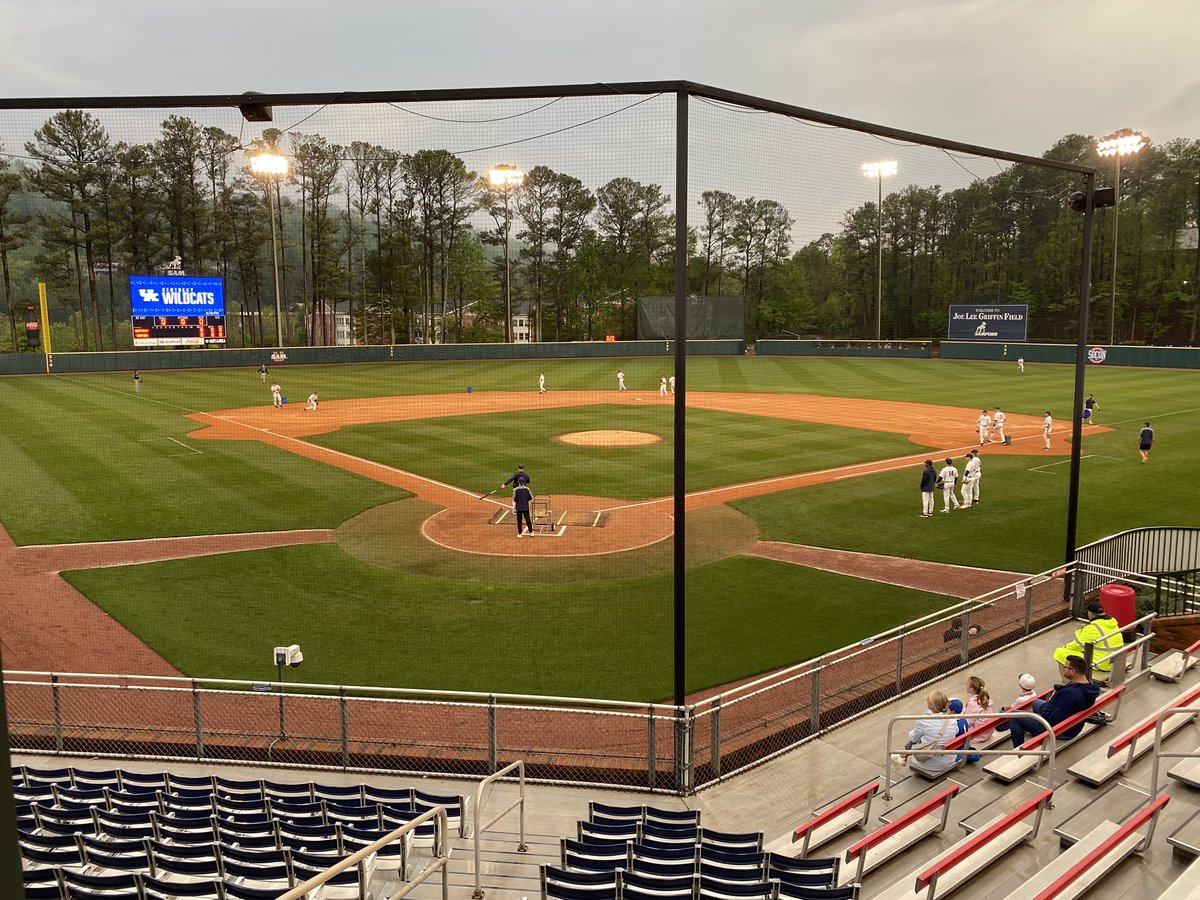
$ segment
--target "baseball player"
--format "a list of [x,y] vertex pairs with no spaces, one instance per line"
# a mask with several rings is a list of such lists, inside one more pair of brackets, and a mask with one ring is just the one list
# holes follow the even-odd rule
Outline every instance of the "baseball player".
[[270,390],[272,395],[272,404],[274,408],[282,408],[281,386],[277,383],[272,383]]
[[513,489],[513,507],[516,520],[518,538],[523,537],[522,526],[523,521],[527,533],[532,534],[532,525],[530,513],[530,504],[533,496],[530,488],[526,482],[518,481]]
[[669,396],[668,391],[668,384],[666,376],[662,376],[660,382],[660,397],[665,397]]
[[314,391],[309,395],[306,409],[313,412],[317,411],[318,405],[318,394]]
[[1004,426],[1006,417],[1003,411],[997,406],[994,410],[992,417],[993,437],[998,434],[998,441],[1002,444],[1006,442],[1004,431]]
[[625,392],[627,389],[625,385],[625,376],[622,369],[617,372],[618,390],[620,392]]
[[1095,424],[1094,419],[1095,412],[1099,407],[1093,394],[1089,394],[1085,401],[1083,418],[1085,424]]
[[978,419],[978,426],[979,442],[981,446],[990,441],[990,437],[991,419],[986,409],[983,409]]
[[1043,436],[1046,450],[1051,449],[1051,445],[1050,436],[1053,430],[1053,419],[1050,411],[1046,410],[1043,422]]
[[141,393],[141,382],[139,370],[135,369],[133,373],[133,378],[135,393]]
[[260,365],[259,372],[262,385],[266,383],[268,372],[268,367],[264,363]]
[[1024,361],[1023,357],[1019,357],[1017,361],[1019,372],[1022,373],[1024,372]]
[[670,395],[674,396],[675,392],[675,387],[676,379],[674,375],[671,375],[668,380],[669,388]]
[[946,458],[944,467],[938,474],[938,484],[942,486],[944,504],[943,513],[949,513],[952,504],[954,509],[959,509],[961,505],[954,492],[959,476],[952,459]]
[[961,504],[964,509],[971,508],[973,501],[972,462],[974,458],[970,452],[965,455],[964,462],[964,467],[960,492],[962,500]]
[[512,476],[502,483],[501,487],[506,487],[510,485],[527,485],[531,482],[523,464],[519,464],[516,471]]
[[545,384],[545,378],[544,373],[539,373],[539,393],[542,394],[546,393]]
[[971,460],[967,466],[967,472],[970,476],[972,489],[971,494],[971,505],[978,505],[980,501],[981,461],[978,450],[976,449],[971,451]]
[[1154,438],[1154,432],[1147,420],[1139,433],[1139,451],[1142,463],[1147,463],[1149,454]]
[[935,509],[934,491],[937,477],[933,461],[930,459],[925,461],[920,483],[920,487],[922,502],[922,510],[920,517],[932,517]]

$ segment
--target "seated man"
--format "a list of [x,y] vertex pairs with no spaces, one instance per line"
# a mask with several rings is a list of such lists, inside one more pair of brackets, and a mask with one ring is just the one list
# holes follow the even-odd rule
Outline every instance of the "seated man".
[[[1100,695],[1100,687],[1089,680],[1086,674],[1086,664],[1083,658],[1077,655],[1070,655],[1060,665],[1060,674],[1064,682],[1047,700],[1033,700],[1031,711],[1039,715],[1053,726],[1092,706]],[[1008,722],[1013,749],[1019,748],[1030,737],[1040,734],[1046,730],[1042,722],[1031,717],[1020,716]],[[1064,731],[1059,737],[1068,739],[1076,737],[1083,728],[1082,722]]]
[[1119,623],[1106,613],[1100,602],[1092,601],[1085,609],[1089,621],[1075,632],[1075,641],[1055,651],[1055,659],[1061,666],[1072,654],[1085,658],[1084,645],[1093,644],[1093,677],[1105,681],[1111,673],[1114,657],[1123,646],[1124,642]]

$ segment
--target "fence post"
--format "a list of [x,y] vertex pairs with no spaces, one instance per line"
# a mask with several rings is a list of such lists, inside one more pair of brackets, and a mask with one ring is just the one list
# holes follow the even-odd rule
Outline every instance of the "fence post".
[[196,754],[198,759],[205,759],[203,735],[202,712],[200,693],[195,678],[191,680],[192,691],[194,727],[196,742]]
[[711,717],[711,742],[712,776],[714,780],[720,778],[721,772],[720,741],[720,698],[716,697],[713,702]]
[[340,695],[339,700],[340,722],[341,742],[342,762],[343,768],[348,768],[350,764],[350,756],[348,746],[348,699],[345,692],[345,686],[339,686]]
[[896,672],[895,684],[896,694],[898,696],[902,693],[903,679],[903,666],[904,634],[901,630],[897,640],[897,649]]
[[488,774],[494,774],[497,770],[497,707],[494,695],[489,695],[488,700]]
[[63,748],[62,716],[60,690],[57,674],[51,674],[52,694],[52,700],[54,723],[55,747],[57,751],[61,752]]
[[821,664],[824,658],[823,656],[818,658],[817,666],[810,671],[811,696],[810,701],[810,735],[816,734],[820,728],[820,678]]
[[1026,586],[1025,592],[1024,633],[1027,638],[1031,632],[1032,608],[1032,594],[1035,587],[1031,584]]
[[960,640],[960,664],[965,665],[969,662],[969,646],[971,625],[970,616],[971,611],[969,605],[963,610],[962,623],[962,630]]
[[655,709],[653,705],[648,707],[647,729],[647,757],[648,787],[652,789],[656,787],[656,718]]

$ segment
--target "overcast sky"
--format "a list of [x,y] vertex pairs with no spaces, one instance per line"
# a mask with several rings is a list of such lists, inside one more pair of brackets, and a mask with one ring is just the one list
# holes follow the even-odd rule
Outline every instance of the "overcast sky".
[[1200,25],[1199,0],[708,0],[508,0],[507,4],[474,0],[341,0],[190,0],[0,0],[5,50],[0,56],[0,93],[12,97],[372,90],[685,79],[912,130],[1037,155],[1066,132],[1101,134],[1123,127],[1140,128],[1158,142],[1174,137],[1200,138],[1200,69],[1195,48]]

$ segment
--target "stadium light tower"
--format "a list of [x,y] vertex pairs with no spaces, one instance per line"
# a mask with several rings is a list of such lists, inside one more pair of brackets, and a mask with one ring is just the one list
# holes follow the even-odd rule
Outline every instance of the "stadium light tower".
[[506,318],[505,323],[506,342],[512,343],[513,338],[511,291],[510,250],[510,236],[511,220],[509,200],[510,190],[514,187],[520,187],[524,179],[524,174],[519,168],[509,165],[498,165],[489,171],[489,182],[494,187],[503,191],[505,223],[504,236],[504,290]]
[[876,231],[877,247],[876,322],[875,339],[881,340],[882,279],[882,178],[897,175],[898,165],[896,161],[882,161],[873,163],[863,163],[862,168],[864,176],[876,179],[878,184],[877,215],[877,227]]
[[268,183],[267,204],[269,208],[272,245],[272,259],[274,282],[275,311],[277,346],[283,348],[283,323],[281,307],[277,244],[274,200],[271,195],[271,185],[277,185],[279,180],[288,173],[288,163],[286,158],[279,154],[268,152],[250,154],[250,165],[253,172],[264,177]]
[[1121,189],[1121,156],[1137,154],[1147,145],[1144,135],[1138,132],[1126,132],[1113,135],[1098,142],[1097,147],[1098,155],[1103,157],[1112,156],[1115,160],[1115,192],[1113,208],[1112,239],[1112,262],[1110,284],[1110,320],[1109,345],[1115,343],[1115,318],[1119,205]]

